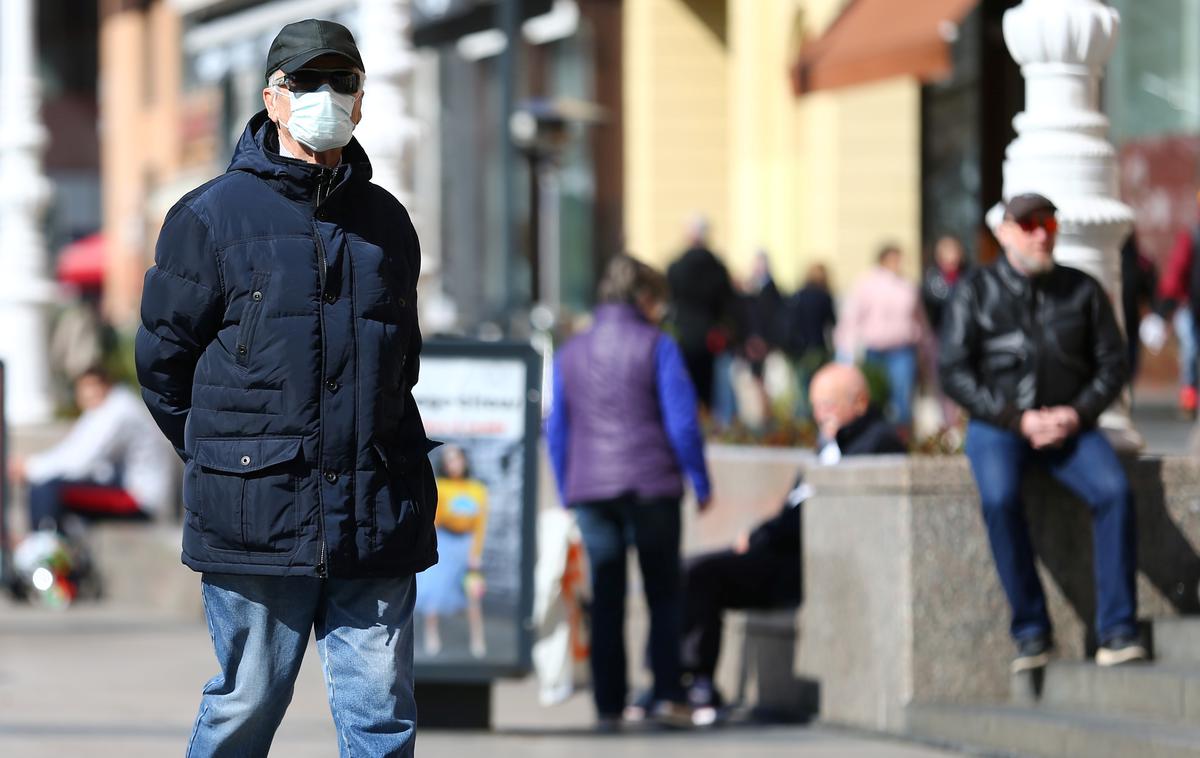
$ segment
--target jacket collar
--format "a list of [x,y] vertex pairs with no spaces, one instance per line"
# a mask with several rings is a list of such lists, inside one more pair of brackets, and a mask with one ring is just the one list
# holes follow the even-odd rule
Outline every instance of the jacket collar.
[[1002,250],[996,262],[995,267],[1000,279],[1013,294],[1023,295],[1030,290],[1030,279],[1014,267],[1008,259],[1007,253]]
[[1022,295],[1029,292],[1036,285],[1040,289],[1055,276],[1060,266],[1056,263],[1046,272],[1035,277],[1031,277],[1022,273],[1015,268],[1008,259],[1007,254],[1002,251],[995,264],[996,269],[1001,279],[1014,294]]
[[839,429],[835,435],[838,448],[845,454],[854,447],[861,437],[879,423],[886,423],[878,409],[872,404],[864,414]]
[[294,201],[313,206],[325,203],[350,185],[370,181],[372,170],[368,157],[355,138],[343,150],[341,163],[335,167],[324,167],[279,155],[279,139],[276,125],[269,119],[265,108],[250,119],[235,149],[228,171],[245,171],[261,179],[282,195]]

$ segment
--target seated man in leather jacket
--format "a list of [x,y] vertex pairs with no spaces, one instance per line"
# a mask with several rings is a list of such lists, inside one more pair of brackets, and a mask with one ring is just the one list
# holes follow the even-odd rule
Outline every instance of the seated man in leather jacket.
[[1042,195],[1026,194],[1011,198],[996,235],[1006,253],[995,264],[972,271],[954,292],[944,317],[940,369],[944,391],[970,413],[965,447],[979,491],[995,564],[1012,609],[1011,632],[1018,649],[1013,671],[1044,667],[1052,647],[1051,627],[1021,501],[1021,479],[1028,464],[1040,465],[1085,502],[1093,515],[1096,568],[1098,664],[1113,665],[1147,657],[1136,633],[1135,532],[1133,496],[1121,465],[1096,423],[1099,416],[1117,397],[1127,377],[1125,349],[1108,296],[1097,281],[1078,269],[1056,265],[1052,257],[1057,229],[1056,207]]

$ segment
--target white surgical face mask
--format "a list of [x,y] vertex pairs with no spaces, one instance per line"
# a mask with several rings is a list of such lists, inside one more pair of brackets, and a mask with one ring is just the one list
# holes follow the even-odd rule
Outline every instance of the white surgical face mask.
[[[317,91],[298,94],[286,90],[291,106],[291,115],[285,125],[294,139],[315,151],[320,152],[343,147],[350,141],[355,126],[351,118],[356,95],[346,95],[334,92],[329,85],[325,83]],[[275,87],[276,95],[283,94],[279,87]]]

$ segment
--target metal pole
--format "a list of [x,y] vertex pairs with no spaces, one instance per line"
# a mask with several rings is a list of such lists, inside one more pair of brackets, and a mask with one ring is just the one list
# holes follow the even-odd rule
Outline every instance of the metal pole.
[[550,308],[557,315],[561,305],[561,250],[560,223],[561,219],[560,200],[560,170],[556,155],[545,156],[537,168],[538,204],[537,213],[539,220],[538,233],[539,237],[537,253],[540,279],[540,287],[535,294],[540,303]]
[[11,500],[10,482],[8,475],[8,431],[6,405],[4,401],[5,367],[4,362],[0,359],[0,586],[15,594],[17,585],[15,579],[12,557],[13,543],[9,528],[8,511]]
[[510,135],[510,117],[514,110],[516,95],[516,77],[518,69],[518,50],[520,43],[520,0],[497,0],[497,25],[505,34],[506,44],[500,60],[499,73],[501,81],[500,135],[502,191],[501,199],[502,235],[500,254],[500,278],[503,283],[503,291],[500,302],[502,314],[507,317],[512,308],[517,305],[516,290],[518,280],[514,271],[517,258],[516,221],[516,150]]

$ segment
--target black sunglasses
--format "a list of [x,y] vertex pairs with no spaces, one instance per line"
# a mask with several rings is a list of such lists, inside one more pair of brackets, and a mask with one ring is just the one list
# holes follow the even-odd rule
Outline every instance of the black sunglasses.
[[361,90],[363,76],[355,71],[347,70],[301,69],[276,79],[273,84],[277,85],[281,84],[294,93],[306,93],[315,91],[327,83],[335,93],[347,95],[355,94]]

